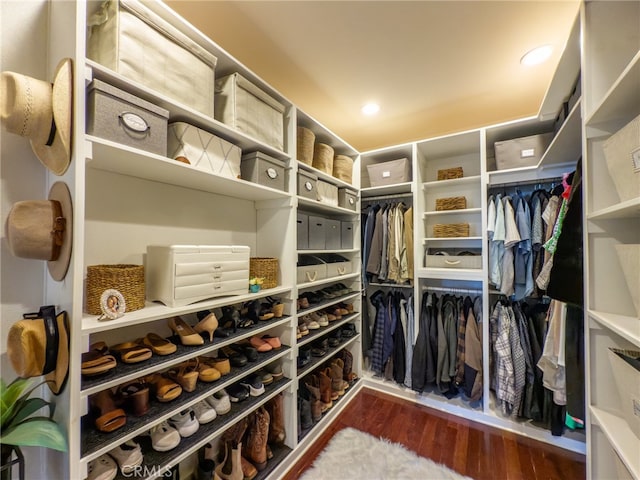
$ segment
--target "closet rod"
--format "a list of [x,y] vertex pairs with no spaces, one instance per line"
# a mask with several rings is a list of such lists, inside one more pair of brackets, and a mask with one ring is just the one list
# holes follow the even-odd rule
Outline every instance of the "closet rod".
[[563,177],[556,177],[550,178],[533,180],[518,182],[511,182],[496,184],[492,184],[488,186],[488,189],[500,188],[504,188],[516,186],[522,186],[540,184],[540,185],[550,183],[559,183],[563,181]]
[[451,293],[464,293],[478,295],[482,295],[482,289],[472,289],[449,287],[436,287],[426,286],[421,289],[422,292],[429,291]]
[[375,287],[397,288],[400,288],[413,289],[413,285],[403,284],[395,284],[375,283],[368,283],[368,286]]
[[407,193],[395,194],[384,195],[369,197],[362,197],[361,201],[364,202],[362,203],[367,202],[379,200],[386,200],[398,198],[403,198],[412,197],[413,194],[410,192]]

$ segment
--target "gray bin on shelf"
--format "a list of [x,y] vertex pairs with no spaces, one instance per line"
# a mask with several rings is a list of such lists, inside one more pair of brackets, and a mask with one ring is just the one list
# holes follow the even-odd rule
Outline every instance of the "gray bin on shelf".
[[302,213],[297,213],[297,250],[309,249],[309,215]]
[[326,247],[326,219],[322,217],[314,216],[309,215],[309,249],[318,250],[324,250]]
[[494,143],[495,157],[497,170],[501,170],[531,166],[537,165],[554,137],[552,132],[509,140],[496,142]]
[[279,190],[286,191],[286,182],[285,175],[286,169],[285,162],[261,152],[252,152],[242,156],[240,168],[241,170],[241,178],[248,181]]
[[325,249],[330,250],[336,250],[341,249],[341,224],[339,220],[325,219]]
[[304,170],[299,170],[297,176],[297,194],[302,197],[314,200],[316,200],[317,192],[317,183],[318,179],[317,176],[311,173]]
[[356,211],[357,205],[357,194],[355,190],[348,189],[348,188],[343,187],[338,189],[338,206],[349,209],[349,210]]
[[341,249],[351,249],[355,247],[353,245],[354,241],[354,222],[349,222],[341,221]]

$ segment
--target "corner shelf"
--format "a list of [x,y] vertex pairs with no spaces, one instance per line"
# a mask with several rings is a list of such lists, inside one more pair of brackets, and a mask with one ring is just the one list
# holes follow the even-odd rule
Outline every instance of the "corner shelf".
[[334,321],[329,323],[329,325],[325,327],[321,327],[315,330],[309,330],[308,334],[297,340],[298,347],[301,347],[322,336],[333,331],[339,327],[346,324],[359,317],[360,313],[359,312],[355,312],[348,315],[339,320]]
[[594,418],[596,424],[600,426],[612,447],[618,455],[626,467],[632,474],[635,478],[640,478],[640,455],[637,454],[640,449],[640,441],[630,429],[627,422],[618,416],[590,405],[590,411]]
[[349,300],[358,298],[361,292],[351,292],[351,293],[338,297],[330,299],[325,300],[307,308],[298,311],[296,315],[298,318],[304,315],[309,314],[322,309],[329,307],[338,303],[345,302]]
[[339,188],[347,188],[353,190],[358,190],[352,184],[337,178],[324,172],[319,170],[312,166],[299,161],[297,161],[298,166],[299,170],[302,169],[307,171],[317,176],[319,180],[322,180],[333,184]]
[[640,197],[637,198],[618,203],[609,207],[598,210],[587,215],[587,220],[602,220],[617,219],[636,218],[640,218]]
[[588,310],[588,315],[600,324],[621,336],[635,345],[640,349],[640,319],[635,317],[628,316],[592,310]]

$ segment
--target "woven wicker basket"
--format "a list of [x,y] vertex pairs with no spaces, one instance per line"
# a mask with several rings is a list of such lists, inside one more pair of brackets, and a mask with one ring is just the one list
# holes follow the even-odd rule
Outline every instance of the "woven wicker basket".
[[456,197],[452,197],[437,199],[435,203],[436,211],[453,210],[466,209],[466,197],[460,196]]
[[468,223],[457,223],[455,224],[435,224],[433,228],[434,232],[434,237],[439,238],[462,237],[469,237],[470,227]]
[[263,280],[262,288],[274,288],[277,286],[278,268],[278,258],[260,257],[250,257],[250,278],[256,277],[264,279]]
[[312,165],[313,161],[314,150],[315,134],[311,130],[304,127],[297,127],[297,158],[299,161],[308,165]]
[[316,143],[314,146],[314,150],[313,161],[312,166],[317,169],[332,176],[333,166],[334,150],[331,146],[321,143]]
[[352,182],[353,159],[347,156],[343,155],[335,155],[333,162],[333,168],[332,175],[336,178],[351,184]]
[[438,170],[437,175],[437,180],[443,180],[454,179],[463,177],[463,167],[453,167],[455,168],[444,169]]
[[140,265],[124,264],[116,264],[112,265],[95,265],[87,267],[86,294],[86,306],[88,314],[97,315],[101,314],[100,299],[103,292],[108,289],[114,289],[120,292],[125,299],[127,312],[138,310],[143,308],[145,304],[145,289],[144,266]]

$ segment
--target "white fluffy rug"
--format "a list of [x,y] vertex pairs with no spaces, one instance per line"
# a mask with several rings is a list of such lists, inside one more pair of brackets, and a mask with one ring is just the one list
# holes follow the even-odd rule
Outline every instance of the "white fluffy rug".
[[379,439],[367,434],[351,428],[347,428],[338,432],[316,459],[311,467],[302,475],[301,480],[332,480],[337,479],[370,480],[374,479],[387,480],[424,480],[428,479],[447,480],[458,480],[469,479],[440,464],[419,456],[400,445],[391,442],[385,439]]

